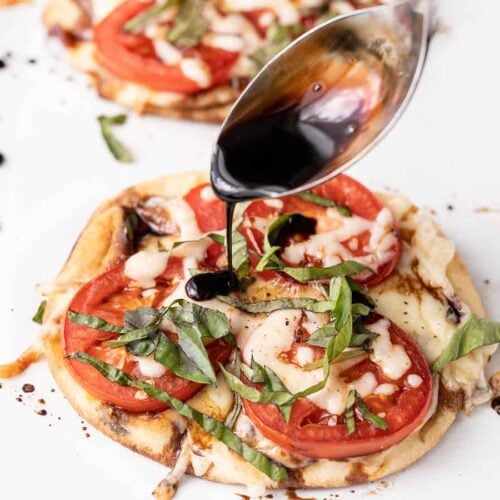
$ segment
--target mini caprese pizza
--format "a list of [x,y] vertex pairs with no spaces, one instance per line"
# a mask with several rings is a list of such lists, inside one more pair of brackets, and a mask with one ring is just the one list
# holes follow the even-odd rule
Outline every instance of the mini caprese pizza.
[[375,480],[407,467],[436,445],[462,409],[468,411],[491,397],[484,375],[484,368],[500,337],[500,324],[488,321],[476,290],[451,241],[445,238],[429,215],[398,195],[378,195],[344,174],[312,190],[292,196],[254,201],[237,205],[233,221],[232,256],[235,283],[226,290],[193,300],[189,285],[195,279],[214,287],[227,266],[225,208],[202,174],[182,174],[139,185],[103,205],[91,219],[53,286],[43,316],[43,346],[51,371],[64,394],[83,418],[115,440],[173,469],[155,490],[159,499],[171,495],[184,471],[213,481],[245,484],[255,491],[284,487],[336,487]]
[[109,0],[103,1],[49,0],[44,12],[44,22],[49,32],[61,38],[73,62],[87,73],[100,95],[138,111],[203,121],[222,121],[233,103],[248,82],[266,62],[304,32],[332,17],[350,12],[355,9],[377,5],[381,0],[159,0]]

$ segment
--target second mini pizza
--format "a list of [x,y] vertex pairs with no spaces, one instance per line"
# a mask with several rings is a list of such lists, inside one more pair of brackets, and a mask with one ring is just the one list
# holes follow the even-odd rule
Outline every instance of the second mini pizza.
[[328,19],[355,9],[379,4],[378,0],[355,1],[339,0],[210,0],[146,0],[113,0],[109,1],[49,0],[44,13],[44,23],[51,34],[60,37],[72,61],[89,75],[93,84],[100,95],[141,112],[154,113],[165,116],[205,121],[222,121],[234,102],[248,82],[266,62],[301,34]]

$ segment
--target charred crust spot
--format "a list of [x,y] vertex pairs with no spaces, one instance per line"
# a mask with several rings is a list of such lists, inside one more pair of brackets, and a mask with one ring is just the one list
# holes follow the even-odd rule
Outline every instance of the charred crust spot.
[[301,470],[289,470],[288,473],[288,478],[280,481],[278,487],[281,488],[301,488],[306,486],[305,483],[302,472]]
[[128,435],[129,431],[125,427],[128,421],[128,415],[125,411],[113,406],[109,405],[103,405],[104,414],[101,418],[101,422],[107,426],[115,434],[119,436],[123,436]]
[[362,464],[358,462],[351,462],[350,465],[350,469],[349,473],[345,476],[346,483],[350,485],[359,484],[365,483],[369,481],[369,477],[367,473],[366,473]]
[[175,424],[172,428],[172,435],[171,440],[167,444],[162,452],[161,461],[163,463],[169,467],[173,467],[180,452],[182,445],[183,440],[186,438],[186,431],[181,431]]

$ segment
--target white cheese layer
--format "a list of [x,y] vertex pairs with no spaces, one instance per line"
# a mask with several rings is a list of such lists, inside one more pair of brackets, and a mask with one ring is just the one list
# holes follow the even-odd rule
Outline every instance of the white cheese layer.
[[169,256],[167,252],[152,252],[140,251],[129,258],[126,262],[124,272],[125,276],[132,280],[139,287],[146,289],[154,287],[156,283],[155,279],[163,273],[167,264]]

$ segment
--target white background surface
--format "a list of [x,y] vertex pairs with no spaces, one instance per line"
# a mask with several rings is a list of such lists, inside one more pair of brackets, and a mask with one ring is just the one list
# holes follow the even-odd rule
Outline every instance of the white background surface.
[[[138,160],[133,165],[116,164],[104,146],[96,123],[97,114],[118,112],[121,108],[95,97],[83,77],[69,68],[56,44],[48,42],[40,24],[40,7],[31,5],[0,10],[0,58],[12,50],[7,69],[0,70],[0,149],[7,161],[0,169],[0,364],[18,355],[37,335],[37,327],[30,319],[39,303],[36,284],[51,280],[63,263],[77,235],[98,203],[131,183],[177,171],[208,168],[210,150],[218,127],[133,116],[118,132]],[[390,136],[351,173],[374,188],[387,188],[405,193],[418,204],[434,209],[446,233],[454,239],[473,275],[492,317],[500,321],[500,178],[499,145],[500,81],[498,62],[500,3],[492,0],[441,0],[441,29],[433,41],[423,80],[409,109]],[[147,499],[166,469],[120,447],[91,428],[86,439],[80,419],[58,392],[49,392],[55,385],[42,361],[16,380],[2,381],[0,392],[0,498],[8,500],[35,498],[67,499]],[[437,448],[408,470],[388,478],[385,488],[378,483],[362,487],[303,494],[308,497],[359,499],[376,490],[387,499],[497,498],[500,440],[499,417],[487,406],[477,409],[469,418],[461,417]],[[235,492],[245,493],[245,488],[215,485],[185,477],[179,491],[179,499],[207,498],[236,499]],[[15,400],[25,381],[37,386],[34,395],[24,395],[23,405]],[[39,398],[45,398],[48,416],[38,416]],[[500,369],[498,355],[490,368]],[[27,64],[27,58],[36,58],[37,64]],[[492,208],[489,212],[477,211],[482,207]]]

